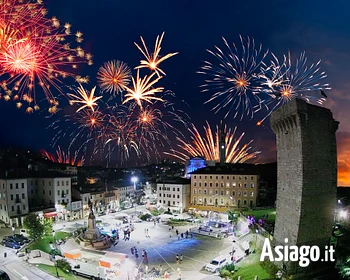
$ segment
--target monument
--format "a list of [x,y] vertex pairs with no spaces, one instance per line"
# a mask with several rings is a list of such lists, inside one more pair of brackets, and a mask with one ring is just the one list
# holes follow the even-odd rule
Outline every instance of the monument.
[[[302,99],[294,99],[271,114],[271,127],[276,135],[277,147],[277,187],[276,220],[274,234],[274,245],[294,245],[300,246],[305,245],[318,245],[322,251],[325,246],[329,245],[334,218],[334,212],[336,205],[337,171],[336,133],[339,123],[333,119],[332,112],[328,109],[309,104]],[[286,274],[294,279],[313,279],[314,275],[323,275],[331,263],[313,263],[307,268],[300,267],[297,262],[282,263]],[[284,242],[288,237],[288,244]]]
[[97,240],[100,238],[101,234],[99,230],[96,226],[96,221],[94,213],[92,208],[92,204],[90,203],[89,202],[90,212],[88,218],[88,226],[86,231],[84,234],[84,238],[88,240]]
[[89,205],[90,211],[88,219],[88,226],[86,231],[79,236],[77,240],[79,244],[85,247],[91,247],[97,249],[106,249],[111,247],[114,242],[114,240],[107,236],[100,233],[99,229],[96,226],[96,220],[93,209],[91,201],[89,199]]

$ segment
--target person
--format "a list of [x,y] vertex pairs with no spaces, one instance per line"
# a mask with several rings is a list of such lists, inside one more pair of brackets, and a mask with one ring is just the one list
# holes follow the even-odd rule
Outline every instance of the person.
[[180,254],[180,262],[184,261],[183,260],[183,256],[184,255]]
[[177,253],[176,258],[176,263],[179,264],[179,255]]
[[167,279],[169,279],[169,273],[167,272],[164,273],[164,278]]
[[130,251],[131,249],[131,254],[134,255],[134,247],[131,247]]
[[179,233],[177,229],[176,230],[176,235],[179,235]]
[[174,229],[174,225],[172,225],[172,231]]

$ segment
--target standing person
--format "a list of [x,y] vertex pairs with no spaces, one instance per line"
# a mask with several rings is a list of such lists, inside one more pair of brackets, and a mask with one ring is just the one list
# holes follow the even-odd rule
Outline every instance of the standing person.
[[131,247],[130,251],[131,249],[131,254],[134,255],[134,247]]
[[183,255],[181,253],[179,258],[180,260],[180,264],[183,260]]
[[177,253],[176,258],[176,263],[179,264],[179,255]]
[[179,233],[177,229],[176,230],[176,235],[179,235]]

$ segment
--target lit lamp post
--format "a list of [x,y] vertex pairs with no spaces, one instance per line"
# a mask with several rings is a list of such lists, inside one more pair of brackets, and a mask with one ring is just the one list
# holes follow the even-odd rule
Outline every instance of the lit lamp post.
[[257,228],[256,231],[256,238],[255,247],[254,251],[256,251],[257,247],[257,237],[259,232]]
[[[134,198],[136,198],[136,183],[138,182],[138,178],[134,176],[131,178],[132,183],[133,181],[134,187]],[[136,215],[136,203],[134,207],[135,207],[135,217]]]
[[16,227],[12,226],[12,235],[16,234],[15,233],[15,228]]

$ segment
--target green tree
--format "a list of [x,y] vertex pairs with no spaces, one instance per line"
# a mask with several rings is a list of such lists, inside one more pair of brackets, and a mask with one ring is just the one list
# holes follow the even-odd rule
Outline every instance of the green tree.
[[44,221],[42,223],[44,227],[44,235],[47,236],[51,235],[52,233],[52,229],[53,223],[51,219],[44,219]]
[[43,236],[44,230],[44,226],[40,220],[37,214],[31,213],[29,213],[25,219],[23,224],[25,229],[27,229],[29,236],[34,240],[39,240]]
[[350,278],[350,257],[348,257],[345,261],[341,262],[341,263],[338,268],[339,268],[339,273],[342,278],[342,279],[346,279],[349,280]]

